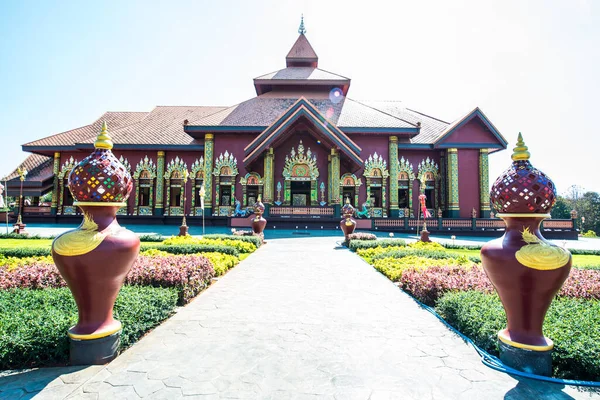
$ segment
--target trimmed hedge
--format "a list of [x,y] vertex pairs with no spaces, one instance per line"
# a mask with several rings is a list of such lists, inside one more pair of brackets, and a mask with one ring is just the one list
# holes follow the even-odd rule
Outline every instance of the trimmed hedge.
[[[70,292],[67,288],[38,290],[18,289],[0,291],[0,369],[19,369],[67,363],[69,356],[69,344],[66,330],[77,322],[77,308]],[[170,288],[136,287],[124,286],[116,300],[114,316],[124,324],[121,339],[121,350],[127,348],[149,330],[173,314],[177,301],[177,290]]]
[[261,239],[257,236],[242,236],[236,235],[216,234],[210,234],[202,236],[205,239],[220,239],[237,240],[254,244],[258,249],[262,244]]
[[51,251],[50,247],[19,247],[17,248],[0,248],[0,254],[6,257],[15,257],[20,258],[42,256],[51,256]]
[[[553,340],[555,344],[553,355],[554,376],[563,378],[600,381],[600,307],[600,301],[565,298],[557,298],[553,302],[546,316],[544,327],[544,334]],[[467,292],[448,293],[437,302],[436,310],[446,321],[471,339],[480,347],[493,354],[498,354],[497,341],[497,332],[506,327],[505,312],[497,295],[471,291]]]
[[406,242],[402,239],[380,239],[376,240],[351,240],[348,246],[350,250],[355,252],[359,249],[364,249],[380,247],[384,248],[389,247],[402,247],[406,246]]
[[140,251],[145,251],[151,249],[155,249],[167,252],[173,254],[192,254],[210,252],[217,252],[232,255],[238,257],[239,255],[239,251],[233,247],[222,245],[195,245],[191,244],[183,245],[146,245],[142,244]]
[[436,259],[421,257],[410,255],[398,259],[393,257],[379,258],[373,263],[373,267],[394,282],[400,280],[403,272],[409,270],[416,270],[421,271],[430,267],[436,266],[440,267],[453,266],[461,266],[468,268],[474,265],[465,256],[454,258],[449,257],[442,259]]
[[215,252],[207,253],[200,254],[205,257],[212,263],[214,270],[214,276],[221,276],[240,262],[239,258],[234,256]]
[[234,248],[241,253],[252,253],[258,248],[252,243],[240,240],[230,239],[215,239],[199,238],[187,235],[189,236],[174,236],[167,239],[162,242],[165,245],[171,246],[192,245],[220,245]]
[[0,239],[47,239],[55,237],[54,235],[49,236],[31,235],[12,233],[1,233],[0,235]]
[[143,235],[140,235],[139,238],[141,242],[162,242],[164,239],[165,238],[161,235],[147,234]]
[[[391,249],[382,253],[376,254],[372,257],[374,261],[375,260],[388,257],[401,258],[407,256],[416,256],[435,259],[458,258],[462,256],[459,254],[443,251],[428,250],[422,249],[416,249],[406,248],[404,249]],[[466,257],[471,261],[475,263],[480,263],[481,261],[479,257],[471,256]]]
[[375,234],[362,232],[356,232],[358,233],[353,233],[347,236],[349,241],[356,240],[377,240],[377,236]]

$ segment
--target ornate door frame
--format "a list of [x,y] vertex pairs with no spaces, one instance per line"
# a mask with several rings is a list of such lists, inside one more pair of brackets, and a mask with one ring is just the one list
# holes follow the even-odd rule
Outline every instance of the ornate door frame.
[[202,156],[193,162],[191,166],[191,173],[190,177],[192,184],[191,207],[191,214],[193,215],[202,216],[202,209],[199,204],[195,204],[196,195],[196,191],[200,189],[201,186],[196,185],[198,180],[202,180],[204,185],[204,172],[205,164],[204,157]]
[[366,179],[367,190],[366,197],[366,201],[369,201],[371,192],[371,188],[378,187],[382,188],[381,197],[382,195],[382,203],[381,207],[374,207],[371,204],[371,215],[374,217],[387,217],[387,204],[386,200],[387,184],[387,180],[389,176],[389,172],[387,168],[387,161],[383,159],[383,157],[376,152],[369,156],[365,162],[363,175]]
[[58,210],[58,214],[65,215],[75,215],[78,207],[71,205],[64,205],[64,193],[65,187],[69,186],[64,184],[66,179],[68,182],[68,175],[72,170],[79,162],[71,156],[62,166],[58,176],[59,184],[59,195]]
[[[169,216],[180,216],[185,214],[184,206],[186,193],[185,190],[186,183],[184,181],[185,174],[187,173],[187,164],[177,156],[176,158],[171,160],[166,166],[164,175],[166,192],[167,192],[165,206],[164,204],[165,214]],[[179,187],[183,189],[180,198],[179,206],[170,206],[171,187]],[[182,180],[180,184],[172,183],[172,179]]]
[[291,181],[310,181],[310,206],[318,206],[318,186],[317,182],[319,173],[316,154],[312,153],[310,146],[305,153],[305,150],[301,139],[296,150],[293,146],[289,155],[286,155],[284,168],[282,174],[284,178],[284,200],[283,205],[291,206]]
[[[153,215],[154,197],[154,189],[156,177],[156,166],[152,159],[147,156],[140,160],[136,167],[136,170],[133,175],[135,182],[136,191],[135,196],[135,205],[133,215]],[[151,183],[150,185],[144,184],[143,187],[149,187],[149,206],[139,206],[139,199],[140,189],[142,186],[140,182],[141,178],[145,180],[150,179]]]
[[[215,202],[213,215],[220,216],[230,216],[234,207],[235,201],[235,178],[239,172],[237,166],[237,159],[226,150],[225,152],[215,159],[215,166],[213,170],[213,174],[215,177]],[[220,200],[221,186],[231,186],[231,195],[229,204],[220,204]]]
[[340,184],[340,204],[344,204],[343,193],[343,188],[348,187],[352,187],[355,189],[355,193],[353,201],[354,203],[354,207],[358,209],[359,203],[359,188],[362,184],[361,178],[357,178],[355,174],[346,173],[341,176],[339,186]]

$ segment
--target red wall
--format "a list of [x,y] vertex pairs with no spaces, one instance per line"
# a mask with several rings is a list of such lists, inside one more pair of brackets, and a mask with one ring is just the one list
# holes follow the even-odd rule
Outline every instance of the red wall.
[[[252,171],[247,171],[243,163],[244,155],[244,148],[255,138],[255,134],[244,134],[240,133],[230,134],[223,134],[219,133],[214,135],[214,157],[213,166],[219,156],[226,151],[233,155],[237,158],[238,176],[236,177],[235,196],[238,200],[242,201],[242,185],[239,183],[241,178],[245,176],[249,172],[258,172],[262,178],[263,176],[264,163],[261,156],[256,162],[252,164]],[[216,204],[216,194],[213,186],[213,198],[212,205]]]
[[[383,157],[383,158],[388,164],[388,172],[389,170],[389,138],[386,136],[377,136],[355,135],[350,137],[362,150],[359,155],[362,160],[366,161],[368,157],[376,152]],[[341,167],[341,175],[347,172],[351,172],[361,179],[362,183],[359,189],[359,207],[366,201],[366,178],[363,177],[364,168],[361,168],[357,171],[348,171]],[[389,209],[389,182],[386,191],[386,204]]]
[[445,143],[492,143],[494,144],[499,142],[481,121],[478,117],[475,117],[453,133],[442,142]]
[[474,207],[479,213],[479,202],[480,198],[479,193],[479,149],[458,149],[458,175],[460,218],[470,218]]

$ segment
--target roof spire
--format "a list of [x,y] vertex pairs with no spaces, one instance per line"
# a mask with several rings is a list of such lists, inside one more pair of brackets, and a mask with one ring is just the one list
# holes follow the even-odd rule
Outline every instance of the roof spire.
[[106,120],[105,122],[104,120],[102,127],[101,133],[97,136],[97,140],[95,141],[94,146],[97,149],[104,149],[111,150],[113,147],[113,143],[111,138],[108,133]]
[[301,22],[298,31],[299,34],[304,35],[306,32],[305,25],[304,27],[303,13],[301,16]]
[[521,133],[519,133],[518,138],[516,145],[516,147],[512,150],[514,151],[511,157],[513,161],[525,160],[529,160],[530,156],[530,153],[528,152],[528,148],[525,144]]

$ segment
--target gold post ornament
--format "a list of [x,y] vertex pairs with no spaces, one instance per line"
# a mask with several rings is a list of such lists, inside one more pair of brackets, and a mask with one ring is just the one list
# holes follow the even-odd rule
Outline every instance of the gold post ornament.
[[528,148],[525,144],[521,133],[519,133],[518,138],[516,145],[517,146],[513,149],[513,153],[511,157],[513,161],[528,160],[529,160],[530,156],[530,153],[528,152]]
[[113,147],[113,143],[111,138],[108,133],[106,120],[105,122],[104,120],[102,127],[102,129],[96,140],[93,146],[97,149],[104,149],[111,150]]

